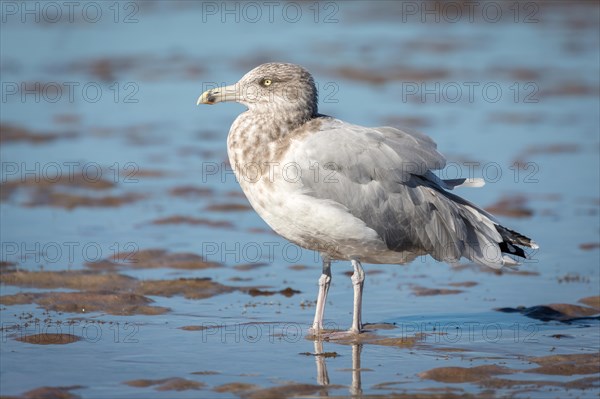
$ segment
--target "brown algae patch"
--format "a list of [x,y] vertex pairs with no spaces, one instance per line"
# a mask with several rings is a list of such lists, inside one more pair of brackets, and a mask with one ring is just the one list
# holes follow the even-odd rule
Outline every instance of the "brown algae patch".
[[169,297],[176,295],[182,295],[188,299],[203,299],[224,293],[234,292],[237,288],[226,286],[213,281],[209,278],[181,278],[174,280],[155,280],[141,281],[137,288],[137,292],[146,295],[151,295]]
[[591,242],[589,243],[583,243],[579,245],[579,248],[582,250],[587,251],[591,250],[598,249],[600,248],[600,243],[598,242]]
[[478,283],[473,281],[465,281],[463,282],[458,282],[448,283],[449,286],[456,287],[472,287],[478,285]]
[[172,196],[193,199],[212,196],[214,193],[212,189],[203,187],[189,186],[178,186],[169,190],[169,194]]
[[270,229],[258,228],[249,228],[248,227],[247,232],[254,234],[263,234],[278,235],[274,231]]
[[552,338],[559,339],[564,339],[568,338],[569,339],[574,338],[574,336],[565,334],[554,334],[549,336]]
[[153,301],[141,295],[129,293],[65,292],[47,292],[45,293],[20,293],[12,295],[0,296],[0,303],[4,305],[30,304],[35,303],[47,310],[74,313],[103,312],[114,315],[132,315],[136,314],[153,315],[166,313],[169,309],[164,307],[152,306]]
[[205,208],[206,211],[221,212],[240,212],[252,210],[250,206],[245,204],[231,203],[226,203],[224,204],[216,204],[210,205]]
[[19,187],[38,188],[47,188],[60,187],[76,189],[105,190],[115,187],[117,185],[112,181],[101,177],[89,176],[91,172],[80,171],[76,170],[70,173],[66,173],[50,177],[43,178],[36,176],[31,177],[27,175],[19,179],[8,180],[2,184],[2,189],[13,190]]
[[74,132],[65,132],[61,133],[53,132],[36,132],[21,126],[16,126],[11,124],[1,123],[0,126],[0,143],[4,144],[12,142],[27,142],[35,144],[40,144],[45,143],[59,139],[75,138],[78,134]]
[[54,387],[40,387],[26,392],[19,396],[14,397],[10,396],[2,396],[2,398],[9,399],[13,398],[16,399],[77,399],[81,398],[81,397],[70,392],[71,390],[82,389],[86,387],[77,385],[76,386]]
[[518,387],[522,388],[522,392],[536,392],[537,389],[551,387],[557,387],[565,389],[574,389],[583,390],[597,388],[599,387],[598,378],[596,377],[586,377],[565,382],[560,381],[538,380],[516,380],[500,378],[494,378],[483,380],[480,384],[482,387],[496,389],[508,389]]
[[4,271],[3,272],[7,271],[11,271],[15,270],[17,263],[8,261],[0,261],[0,271]]
[[277,291],[264,290],[257,288],[251,288],[248,290],[248,294],[254,297],[257,296],[271,296],[277,294],[283,295],[283,296],[287,297],[291,297],[296,294],[300,294],[301,292],[302,291],[295,290],[290,287]]
[[186,379],[176,377],[168,379],[156,387],[155,389],[159,391],[176,391],[193,390],[197,390],[201,389],[206,385],[203,383]]
[[[125,315],[140,314],[153,315],[165,313],[171,309],[152,305],[154,301],[145,295],[150,295],[167,297],[181,295],[189,299],[203,299],[221,294],[240,290],[247,292],[248,288],[230,287],[213,281],[209,278],[183,278],[171,280],[138,280],[132,277],[114,273],[106,273],[87,270],[83,271],[44,271],[38,272],[16,271],[7,271],[0,274],[0,283],[26,287],[56,289],[63,288],[82,290],[78,292],[47,292],[33,293],[23,292],[12,295],[0,296],[0,304],[7,305],[30,304],[35,303],[47,310],[76,313],[101,312],[117,315]],[[297,292],[290,289],[283,289],[278,293],[291,296]]]
[[35,303],[36,299],[39,298],[39,294],[31,293],[19,293],[12,295],[6,295],[0,296],[0,304],[8,306],[15,305],[26,304],[30,304]]
[[599,309],[570,304],[551,304],[547,306],[563,314],[573,318],[582,317],[594,316],[600,313]]
[[587,354],[577,355],[555,355],[528,359],[544,366],[527,370],[517,370],[495,365],[485,365],[473,367],[439,367],[418,374],[421,378],[444,383],[475,383],[481,387],[499,389],[518,387],[526,387],[530,390],[553,386],[569,389],[586,389],[598,387],[598,381],[597,377],[579,379],[571,381],[552,381],[497,378],[498,375],[516,374],[521,372],[560,375],[589,374],[599,373],[600,368],[598,354]]
[[73,343],[78,341],[83,338],[72,334],[54,333],[42,333],[40,334],[27,335],[16,338],[17,341],[33,344],[40,345],[61,345]]
[[533,210],[527,206],[527,198],[523,196],[505,196],[496,203],[485,208],[485,210],[495,215],[507,216],[515,218],[525,218],[533,216]]
[[589,95],[596,96],[600,95],[600,87],[593,87],[587,84],[580,82],[561,82],[554,87],[539,91],[539,96],[544,99],[549,97],[578,96],[585,96]]
[[240,271],[249,271],[257,269],[263,267],[267,266],[270,264],[263,262],[259,262],[257,263],[246,263],[233,266],[234,269]]
[[25,190],[29,195],[29,204],[43,201],[43,198],[48,198],[53,194],[58,194],[58,189],[80,189],[97,191],[110,189],[114,187],[114,183],[108,180],[100,178],[94,179],[88,178],[83,171],[74,171],[73,173],[65,174],[50,178],[44,178],[24,176],[24,178],[8,180],[0,184],[0,197],[3,201],[9,199],[20,190]]
[[424,336],[420,335],[405,337],[393,337],[381,338],[367,339],[363,341],[363,343],[382,346],[390,346],[404,348],[411,348],[424,339]]
[[594,308],[600,310],[600,296],[591,296],[589,297],[583,298],[579,300],[579,302]]
[[345,345],[366,344],[372,345],[396,347],[401,348],[412,348],[420,342],[422,342],[425,338],[425,334],[417,334],[413,336],[399,337],[387,337],[366,331],[360,334],[352,333],[348,333],[347,331],[325,330],[318,336],[310,334],[305,338],[309,340],[323,340]]
[[151,306],[154,301],[141,295],[130,293],[95,293],[76,292],[72,293],[48,293],[36,302],[47,310],[80,313],[91,312],[104,312],[115,315],[131,315],[135,314],[152,315],[156,315],[165,313],[170,310],[165,307]]
[[494,365],[487,365],[468,368],[462,367],[442,367],[429,370],[418,374],[421,378],[433,380],[440,382],[453,383],[475,382],[480,386],[487,388],[504,389],[518,387],[527,387],[531,390],[552,386],[568,389],[587,389],[599,387],[598,377],[587,377],[569,381],[543,380],[535,379],[535,380],[496,378],[496,375],[522,373],[531,373],[567,376],[577,375],[596,374],[600,372],[600,354],[596,353],[553,355],[548,356],[527,358],[530,362],[537,363],[540,367],[524,370],[517,370]]
[[97,197],[40,190],[34,193],[30,200],[23,205],[30,207],[45,206],[57,207],[71,210],[80,207],[118,207],[140,201],[144,196],[139,194],[129,193],[113,196],[103,196]]
[[136,269],[167,268],[187,270],[196,270],[209,268],[220,267],[220,264],[212,262],[205,261],[203,257],[199,255],[191,253],[172,253],[162,249],[145,249],[147,250],[124,252],[118,253],[98,262],[87,262],[86,266],[96,269],[114,270],[121,267],[126,267]]
[[217,221],[204,218],[196,218],[187,216],[175,215],[168,217],[160,218],[153,221],[152,220],[152,224],[159,225],[182,224],[195,225],[199,225],[218,228],[226,228],[230,229],[234,228],[234,224],[228,221]]
[[345,79],[365,82],[372,84],[383,84],[392,81],[423,81],[435,79],[442,79],[448,76],[448,71],[441,69],[432,69],[428,70],[422,69],[415,69],[403,67],[394,67],[387,70],[362,69],[348,66],[338,68],[330,72],[334,75]]
[[481,365],[483,366],[469,367],[441,367],[432,369],[418,374],[422,379],[433,380],[439,382],[452,383],[478,382],[482,380],[491,378],[493,376],[501,374],[509,374],[514,372],[513,370],[495,365]]
[[[385,396],[376,396],[373,398],[410,399],[496,399],[491,395],[479,393],[477,396],[465,393],[464,389],[446,386],[441,388],[433,387],[420,389],[417,394],[412,392],[409,394],[396,394]],[[392,381],[375,384],[372,388],[382,390],[397,389],[402,386],[406,382]]]
[[540,357],[531,357],[527,359],[539,365],[539,367],[525,371],[532,373],[569,376],[579,374],[593,374],[600,373],[600,353],[573,354],[557,355],[552,355]]
[[6,272],[0,274],[0,282],[4,284],[23,287],[48,288],[65,288],[81,290],[92,290],[96,291],[105,290],[121,290],[131,288],[136,284],[137,280],[132,277],[113,273],[103,274],[86,271],[75,270],[77,271],[40,271],[36,272],[22,271]]
[[108,83],[121,79],[132,79],[150,81],[158,81],[168,79],[196,79],[203,74],[203,69],[197,65],[202,65],[201,60],[192,58],[183,54],[174,53],[158,56],[147,54],[142,54],[119,56],[106,56],[54,66],[51,71],[58,73],[84,73],[95,79],[99,79]]
[[[38,176],[9,180],[0,185],[1,200],[8,200],[21,189],[28,195],[22,205],[30,207],[49,206],[67,209],[73,209],[79,207],[116,207],[142,200],[146,196],[136,193],[123,193],[116,195],[99,195],[98,192],[116,187],[115,182],[92,174],[102,174],[102,169],[94,169],[93,171],[75,170],[56,176],[42,178]],[[77,190],[77,193],[69,192],[64,190]],[[88,193],[82,193],[81,190],[88,191]],[[110,170],[104,173],[110,175]]]
[[429,296],[446,295],[450,295],[459,294],[465,292],[462,290],[453,289],[437,288],[430,288],[418,286],[413,286],[411,289],[415,295],[420,296]]
[[247,392],[241,396],[245,399],[284,399],[298,397],[303,397],[316,395],[320,392],[326,392],[327,388],[319,385],[305,384],[292,384],[268,388],[253,390],[255,391]]
[[228,383],[214,387],[213,391],[221,393],[233,393],[238,394],[247,392],[260,389],[260,387],[256,385],[247,383],[237,382]]
[[305,270],[310,269],[310,267],[305,265],[299,264],[295,264],[297,265],[292,265],[288,266],[288,269],[296,271],[301,271]]
[[127,179],[131,182],[137,182],[136,178],[160,178],[169,176],[169,172],[166,172],[162,170],[154,169],[137,169],[130,171],[124,171],[121,174],[123,178]]
[[394,324],[390,323],[364,323],[363,326],[365,330],[391,330],[396,328],[398,327]]
[[185,331],[201,331],[215,328],[214,326],[210,326],[192,325],[187,325],[189,326],[185,326],[178,328]]
[[174,391],[197,390],[202,389],[206,384],[199,382],[177,377],[171,377],[173,378],[158,379],[154,380],[147,379],[129,380],[122,383],[132,387],[144,388],[154,386],[154,389],[158,391]]

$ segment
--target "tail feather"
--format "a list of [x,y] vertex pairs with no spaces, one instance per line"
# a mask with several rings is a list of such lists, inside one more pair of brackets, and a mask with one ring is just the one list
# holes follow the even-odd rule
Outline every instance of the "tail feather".
[[446,179],[441,179],[431,171],[427,171],[427,173],[423,176],[429,181],[434,183],[438,186],[446,190],[452,190],[457,187],[484,187],[485,183],[484,179],[480,178],[468,178]]
[[[528,259],[528,256],[522,247],[528,247],[534,249],[539,248],[537,244],[531,239],[522,234],[507,228],[499,224],[495,218],[487,212],[460,197],[451,194],[446,191],[445,195],[461,205],[461,213],[467,224],[471,226],[475,235],[475,245],[471,245],[466,257],[478,263],[486,265],[494,268],[500,268],[504,266],[515,266],[519,265],[518,261],[510,257],[512,256]],[[488,248],[485,254],[481,252],[481,248]],[[491,250],[497,244],[498,252]],[[463,212],[466,210],[470,212]]]
[[[527,237],[520,233],[497,224],[496,228],[504,240],[504,243],[509,244],[521,245],[527,247],[535,249],[540,248],[531,238]],[[501,251],[504,252],[511,252],[509,251]]]
[[[522,247],[527,247],[537,249],[538,245],[531,239],[517,232],[494,223],[495,230],[499,233],[500,240],[496,239],[490,234],[490,230],[483,229],[479,226],[474,228],[478,233],[478,239],[486,244],[482,246],[480,242],[478,248],[489,248],[484,252],[484,256],[478,251],[471,252],[466,256],[475,262],[486,265],[493,268],[500,268],[504,266],[512,267],[520,264],[515,257],[526,259],[530,258]],[[485,222],[492,222],[489,219]],[[498,250],[493,250],[494,246]]]
[[[527,254],[522,247],[537,249],[538,245],[531,239],[517,232],[502,226],[494,216],[469,201],[446,190],[463,185],[477,185],[479,180],[459,179],[443,180],[430,172],[421,178],[430,191],[421,191],[420,194],[433,194],[426,199],[432,206],[428,208],[427,216],[422,215],[423,219],[427,217],[433,222],[425,226],[418,226],[415,235],[422,233],[425,237],[420,240],[426,252],[438,260],[455,261],[461,257],[465,257],[476,263],[498,269],[507,266],[518,266],[518,261],[512,257],[528,258]],[[417,198],[413,203],[418,203],[423,199]]]
[[458,187],[472,187],[476,188],[485,186],[485,181],[480,178],[461,178],[459,179],[447,179],[443,181],[448,188],[451,189]]

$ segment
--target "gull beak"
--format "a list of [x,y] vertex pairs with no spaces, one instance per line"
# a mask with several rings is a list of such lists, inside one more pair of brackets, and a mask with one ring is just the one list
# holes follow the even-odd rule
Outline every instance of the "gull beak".
[[198,98],[196,105],[203,104],[214,104],[220,102],[237,101],[238,97],[238,93],[236,85],[229,85],[207,90]]

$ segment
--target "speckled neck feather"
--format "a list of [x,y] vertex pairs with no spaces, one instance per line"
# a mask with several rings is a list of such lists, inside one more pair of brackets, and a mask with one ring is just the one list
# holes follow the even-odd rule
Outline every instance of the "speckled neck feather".
[[[251,164],[263,165],[268,162],[276,162],[293,139],[312,131],[318,130],[322,116],[318,114],[318,93],[313,79],[309,72],[297,65],[272,63],[264,64],[245,75],[238,83],[240,95],[237,101],[247,106],[248,110],[240,115],[232,125],[228,139],[228,149],[231,164],[236,168]],[[265,87],[264,81],[268,79],[271,83]]]

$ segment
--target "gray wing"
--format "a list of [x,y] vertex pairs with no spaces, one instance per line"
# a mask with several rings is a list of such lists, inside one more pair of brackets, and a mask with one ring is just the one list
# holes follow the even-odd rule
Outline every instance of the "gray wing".
[[316,164],[321,172],[319,175],[310,174],[301,178],[307,195],[335,201],[378,233],[390,250],[431,254],[436,260],[457,261],[471,249],[475,251],[475,257],[483,257],[481,250],[489,242],[496,244],[502,240],[493,223],[475,207],[470,210],[470,204],[456,196],[447,195],[442,186],[443,182],[430,171],[444,167],[446,159],[436,150],[436,144],[428,137],[419,133],[404,131],[389,127],[369,128],[349,124],[333,119],[326,119],[318,132],[307,137],[299,147],[297,152],[299,161],[308,161],[314,170]]
[[430,170],[442,169],[446,163],[446,159],[436,150],[437,146],[431,138],[420,133],[404,131],[390,127],[368,128],[350,124],[338,120],[326,118],[319,132],[308,137],[305,147],[306,154],[311,159],[319,161],[327,160],[326,168],[330,169],[334,168],[352,180],[361,183],[366,183],[374,179],[384,182],[405,182],[410,179],[412,175],[424,175]]

